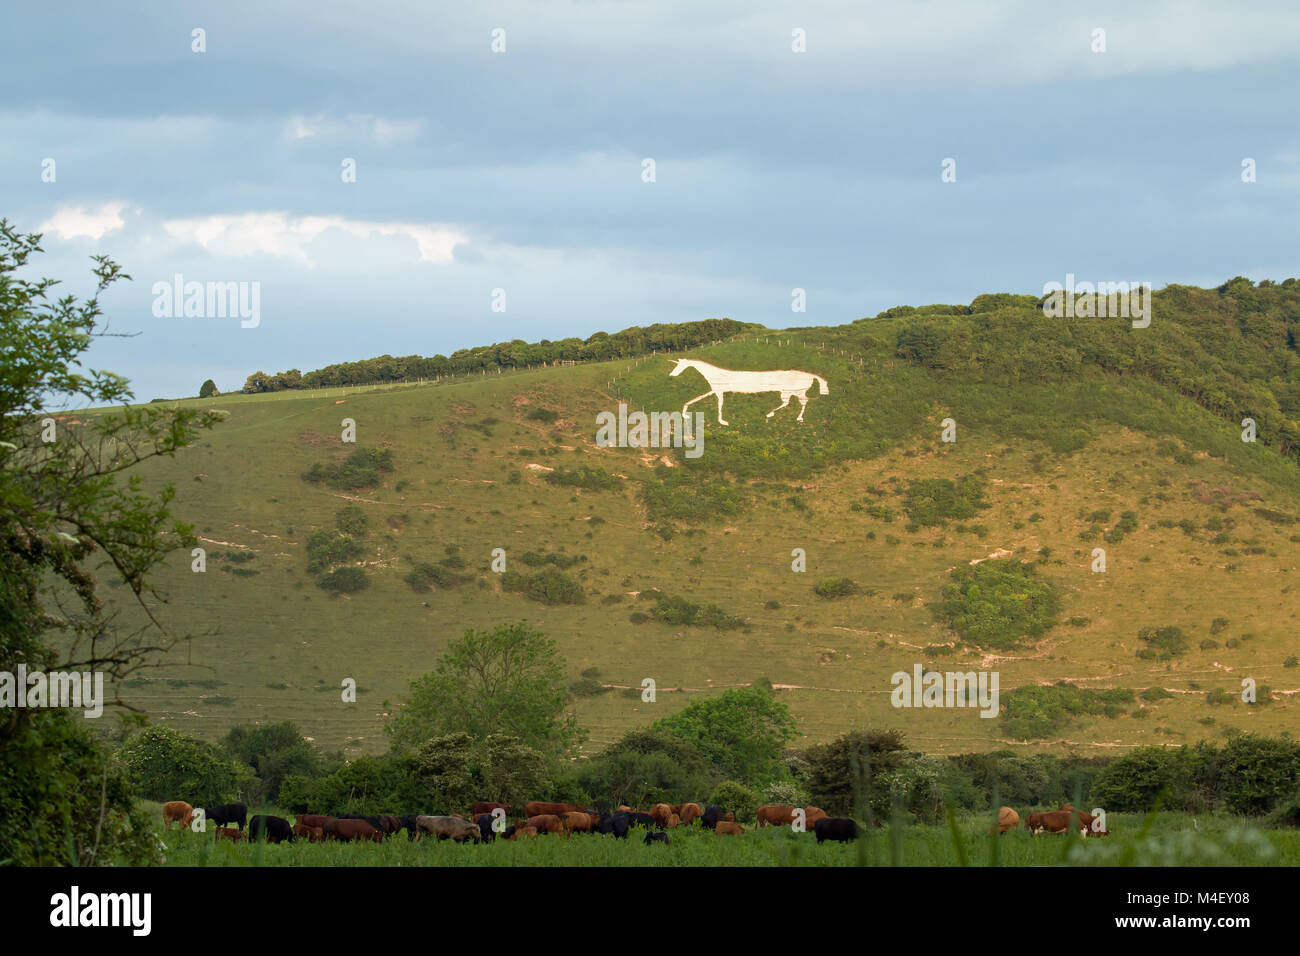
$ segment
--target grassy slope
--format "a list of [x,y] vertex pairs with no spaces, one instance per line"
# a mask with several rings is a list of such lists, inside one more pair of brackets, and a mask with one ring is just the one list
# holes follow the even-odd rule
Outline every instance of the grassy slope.
[[[783,689],[806,742],[822,741],[852,726],[898,726],[918,749],[934,752],[980,751],[1013,742],[973,710],[897,710],[889,707],[889,674],[922,662],[946,670],[997,664],[1002,690],[1070,678],[1091,687],[1167,687],[1175,697],[1145,706],[1146,716],[1081,721],[1064,732],[1065,748],[1085,753],[1219,736],[1227,726],[1277,733],[1294,724],[1290,695],[1264,707],[1206,705],[1204,693],[1217,686],[1236,692],[1244,675],[1287,693],[1300,689],[1300,671],[1281,667],[1295,649],[1297,527],[1266,522],[1253,507],[1300,512],[1297,469],[1184,400],[1143,380],[1111,378],[1018,388],[1013,401],[995,385],[956,384],[892,358],[890,320],[866,320],[837,330],[806,330],[718,345],[693,353],[722,366],[808,368],[830,379],[831,395],[812,397],[803,426],[789,409],[767,422],[773,395],[728,397],[726,431],[707,418],[705,457],[676,466],[751,476],[751,506],[739,515],[664,539],[651,532],[634,489],[655,476],[649,452],[594,447],[594,416],[626,395],[634,407],[672,408],[706,389],[694,372],[669,380],[665,358],[570,367],[433,386],[216,399],[232,418],[187,453],[150,469],[149,480],[175,483],[178,512],[193,522],[209,550],[253,549],[255,577],[236,577],[214,559],[201,577],[179,559],[162,581],[172,600],[162,614],[173,630],[201,636],[167,657],[172,668],[128,689],[128,698],[180,729],[214,737],[236,723],[293,718],[317,743],[354,752],[381,750],[383,717],[462,629],[526,617],[557,639],[574,675],[594,665],[609,684],[635,686],[652,676],[660,689],[654,705],[616,691],[576,703],[594,749],[715,689],[766,677]],[[953,640],[931,611],[951,568],[1003,548],[1029,558],[1046,545],[1052,554],[1039,572],[1060,587],[1066,617],[1087,617],[1086,627],[1057,626],[1036,646],[997,655],[928,653],[925,647]],[[907,479],[979,472],[987,479],[991,507],[971,521],[988,527],[987,537],[945,529],[907,530],[851,509],[852,503],[885,504],[898,513]],[[369,590],[331,599],[306,574],[305,538],[351,500],[370,515]],[[548,549],[587,556],[577,567],[589,598],[583,606],[550,608],[501,592],[487,565],[495,547],[504,547],[520,571],[519,553]],[[342,456],[339,419],[356,418],[360,445],[392,447],[397,469],[379,488],[348,495],[304,483],[298,476],[314,462]],[[629,623],[637,592],[654,587],[749,618],[748,629],[728,631]],[[447,542],[458,544],[480,580],[454,590],[417,595],[401,580],[411,560],[438,560]],[[540,469],[586,463],[629,477],[623,491],[587,492],[548,485]],[[1141,626],[1180,625],[1194,649],[1172,665],[1135,659]],[[1140,528],[1117,544],[1081,541],[1082,512],[1135,510]],[[818,579],[847,575],[868,590],[855,598],[826,602],[811,592]],[[1047,428],[1083,430],[1080,451],[1059,455],[1040,439]],[[1197,650],[1218,616],[1230,622],[1215,641],[1251,635],[1237,649]],[[1220,510],[1205,488],[1257,492],[1261,499]],[[1228,542],[1213,545],[1204,523],[1215,515],[1236,519]],[[939,421],[951,414],[960,424],[956,445],[938,443]],[[1091,574],[1089,551],[1100,544],[1109,552],[1108,574]],[[341,703],[338,683],[350,676],[361,686],[358,704]],[[1158,443],[1170,438],[1197,457],[1180,465]],[[552,426],[525,417],[540,404],[562,413]],[[808,573],[790,572],[790,551],[806,548]],[[1201,528],[1193,535],[1157,522],[1186,520]]]

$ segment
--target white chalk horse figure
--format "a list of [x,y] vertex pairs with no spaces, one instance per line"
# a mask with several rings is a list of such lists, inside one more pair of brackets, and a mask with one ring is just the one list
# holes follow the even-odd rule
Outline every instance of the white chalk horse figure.
[[828,384],[824,378],[815,374],[797,370],[741,371],[724,369],[696,359],[678,359],[670,375],[675,377],[687,369],[694,369],[701,373],[710,386],[710,391],[688,401],[683,407],[683,415],[687,415],[687,407],[711,395],[717,396],[719,425],[729,425],[722,417],[725,392],[749,393],[780,392],[782,404],[767,413],[767,418],[773,417],[776,412],[788,406],[792,397],[798,397],[801,406],[797,421],[802,422],[808,401],[807,392],[814,382],[818,382],[822,396],[828,394]]

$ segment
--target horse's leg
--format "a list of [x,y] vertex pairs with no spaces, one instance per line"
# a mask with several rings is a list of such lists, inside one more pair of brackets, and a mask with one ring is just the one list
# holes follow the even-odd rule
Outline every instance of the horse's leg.
[[690,400],[684,404],[682,411],[683,415],[687,415],[687,409],[689,405],[699,401],[715,393],[712,390]]
[[776,412],[788,406],[793,393],[782,393],[782,403],[776,408],[768,412],[766,417],[769,418],[773,417]]
[[722,418],[722,413],[724,397],[724,392],[720,390],[716,392],[718,404],[718,420],[721,425],[727,425],[730,424]]
[[803,421],[804,412],[808,403],[808,399],[805,392],[796,393],[801,403],[800,411],[797,419],[798,423]]

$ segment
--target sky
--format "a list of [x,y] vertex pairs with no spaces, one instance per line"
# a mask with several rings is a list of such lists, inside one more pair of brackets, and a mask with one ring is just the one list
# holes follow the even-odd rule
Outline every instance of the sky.
[[[7,68],[0,94],[0,218],[45,236],[33,272],[64,280],[63,292],[89,293],[91,255],[110,254],[132,277],[103,296],[111,333],[93,343],[86,364],[127,375],[139,400],[195,395],[205,378],[233,391],[253,372],[310,368],[387,353],[429,355],[516,338],[532,341],[722,316],[779,327],[842,324],[899,304],[966,303],[982,292],[1040,293],[1048,282],[1115,281],[1217,285],[1237,275],[1278,280],[1300,274],[1300,5],[1293,2],[814,2],[377,2],[47,3],[0,8],[0,50]],[[229,283],[257,298],[256,321],[229,314],[167,315],[177,275],[186,283]],[[803,289],[806,312],[793,312],[794,290]]]

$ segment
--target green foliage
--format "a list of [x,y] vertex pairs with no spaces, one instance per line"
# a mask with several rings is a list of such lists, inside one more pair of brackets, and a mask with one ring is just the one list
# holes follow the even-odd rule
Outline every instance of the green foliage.
[[1185,654],[1189,648],[1189,644],[1181,629],[1174,625],[1158,628],[1149,627],[1139,630],[1138,638],[1147,646],[1138,650],[1135,656],[1141,659],[1152,659],[1160,661],[1166,661]]
[[331,529],[312,532],[308,539],[306,550],[308,559],[307,569],[310,573],[318,574],[338,565],[357,560],[364,554],[364,548],[358,539]]
[[781,754],[786,743],[795,735],[795,722],[787,706],[762,688],[729,688],[719,696],[694,701],[678,713],[655,722],[652,727],[694,744],[705,757],[727,777],[751,785],[764,785],[782,776]]
[[812,803],[834,816],[858,816],[865,812],[866,804],[878,781],[888,772],[905,765],[907,752],[902,734],[895,730],[869,730],[844,733],[828,744],[812,746],[804,752],[806,767],[804,782]]
[[1078,687],[1065,680],[1049,686],[1026,685],[1001,695],[1005,709],[1004,726],[1007,734],[1018,739],[1035,739],[1055,735],[1071,723],[1073,718],[1086,715],[1099,715],[1111,718],[1119,716],[1124,710],[1123,705],[1132,703],[1136,697],[1132,690],[1120,688],[1099,691]]
[[318,579],[317,584],[321,589],[337,594],[356,593],[369,587],[369,580],[363,569],[356,567],[345,567],[332,570]]
[[968,475],[956,479],[936,478],[913,480],[909,482],[903,507],[913,523],[922,526],[942,525],[949,519],[962,520],[973,518],[979,511],[989,507],[984,495],[984,480],[977,475]]
[[204,399],[216,396],[220,394],[218,389],[213,380],[209,379],[202,383],[198,396],[199,398]]
[[680,596],[660,595],[650,613],[652,618],[663,623],[685,626],[714,627],[724,631],[741,627],[746,623],[744,619],[730,614],[715,604],[697,605]]
[[[32,670],[95,670],[110,686],[157,659],[154,648],[170,646],[170,637],[150,613],[145,629],[121,626],[118,608],[100,594],[101,579],[122,588],[142,614],[163,601],[154,588],[154,574],[175,549],[195,546],[192,528],[172,515],[173,486],[156,482],[146,491],[136,467],[149,459],[179,454],[227,413],[156,405],[130,406],[130,384],[117,374],[89,367],[85,352],[102,329],[99,295],[127,275],[107,256],[93,256],[91,298],[53,295],[57,280],[32,276],[41,236],[21,234],[0,219],[0,524],[0,671],[13,673],[20,662]],[[146,862],[156,855],[147,826],[131,805],[126,774],[108,760],[106,748],[84,726],[84,717],[19,707],[0,718],[0,862],[47,865]],[[58,422],[54,442],[42,441],[42,419],[50,414],[89,406],[115,406],[121,409]]]
[[336,528],[342,533],[360,538],[367,533],[368,518],[364,511],[357,505],[347,505],[335,513]]
[[715,804],[734,814],[736,821],[745,824],[754,823],[756,816],[755,811],[762,801],[761,795],[743,784],[730,780],[725,780],[718,783],[707,798],[707,804]]
[[214,745],[168,728],[155,726],[143,729],[126,740],[117,751],[116,758],[134,784],[136,792],[147,799],[159,801],[183,800],[195,806],[208,806],[230,801],[251,774],[242,774],[224,750]]
[[595,491],[616,490],[621,488],[623,479],[609,473],[600,467],[581,465],[575,469],[558,468],[545,474],[545,481],[550,484],[565,487],[575,487]]
[[586,600],[586,595],[580,582],[554,567],[547,567],[528,576],[512,570],[507,571],[500,577],[503,591],[522,593],[530,599],[549,606],[583,604]]
[[749,504],[749,497],[741,487],[722,477],[702,478],[686,471],[659,466],[655,471],[655,480],[646,482],[642,485],[640,497],[650,521],[658,523],[700,523],[736,515]]
[[660,802],[675,804],[708,792],[719,777],[719,772],[697,746],[666,731],[653,728],[631,731],[593,758],[579,762],[576,772],[576,784],[592,806],[607,810],[623,804],[644,807]]
[[319,772],[321,763],[318,753],[301,735],[297,725],[291,721],[282,721],[274,724],[237,726],[231,729],[223,740],[223,745],[234,758],[247,765],[256,776],[256,786],[252,787],[246,796],[253,802],[272,802],[278,799],[284,779],[291,774],[314,776]]
[[316,463],[302,475],[303,480],[313,483],[323,483],[334,489],[348,491],[372,486],[380,482],[381,474],[394,472],[391,449],[371,449],[359,447],[348,454],[341,463]]
[[540,421],[544,423],[554,423],[559,417],[559,413],[551,409],[542,407],[532,408],[527,414],[525,418],[535,421]]
[[585,560],[582,556],[533,551],[528,551],[520,555],[520,560],[531,567],[552,564],[562,569],[567,569]]
[[834,599],[855,595],[861,592],[861,588],[849,578],[840,577],[838,578],[827,578],[817,583],[814,587],[814,593],[823,598]]
[[573,715],[565,711],[567,694],[564,679],[564,663],[553,640],[522,622],[502,625],[491,631],[466,630],[438,661],[434,671],[411,683],[410,698],[385,725],[395,750],[406,751],[433,737],[463,732],[478,740],[495,734],[511,735],[550,755],[564,754],[583,738]]
[[1013,558],[985,560],[976,565],[958,567],[952,571],[953,584],[945,586],[938,612],[954,630],[970,643],[997,649],[1010,649],[1018,646],[1024,637],[1037,637],[1056,624],[1059,612],[1059,600],[1050,584],[1038,578],[1034,565],[1022,563]]
[[435,564],[420,562],[402,578],[417,593],[427,592],[434,588],[442,590],[459,587],[472,579],[472,575],[461,575],[454,572],[443,563]]

